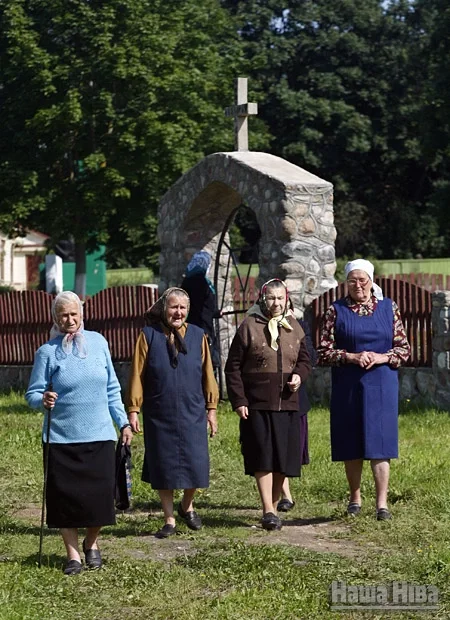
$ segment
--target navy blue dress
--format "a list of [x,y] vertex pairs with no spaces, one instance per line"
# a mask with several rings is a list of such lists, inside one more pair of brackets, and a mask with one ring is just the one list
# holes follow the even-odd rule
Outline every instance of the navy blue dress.
[[166,337],[161,328],[157,326],[147,327],[143,330],[149,347],[145,374],[143,410],[145,453],[143,467],[142,480],[151,484],[153,489],[173,489],[204,488],[209,486],[209,463],[206,408],[202,385],[202,344],[204,333],[200,327],[189,324],[184,338],[188,354],[179,353],[177,367],[173,368],[170,363]]
[[[398,457],[398,379],[397,370],[393,369],[387,364],[377,365],[368,370],[354,364],[346,364],[332,368],[332,391],[330,413],[332,461],[340,461],[358,459],[388,459]],[[351,310],[343,299],[333,303],[337,314],[335,326],[335,347],[353,353],[368,351],[385,353],[393,347],[393,318],[392,301],[386,298],[379,301],[372,316],[360,316]]]

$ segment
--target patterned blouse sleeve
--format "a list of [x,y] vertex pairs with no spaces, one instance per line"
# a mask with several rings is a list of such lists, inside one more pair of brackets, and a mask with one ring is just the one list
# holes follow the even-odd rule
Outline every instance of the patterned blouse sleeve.
[[393,347],[385,353],[389,356],[389,365],[393,368],[397,368],[406,362],[410,356],[411,350],[409,345],[399,309],[396,302],[392,301],[393,315]]
[[335,366],[346,362],[346,351],[343,349],[335,349],[335,333],[336,311],[334,306],[330,306],[326,311],[322,318],[321,323],[319,345],[317,349],[318,366]]

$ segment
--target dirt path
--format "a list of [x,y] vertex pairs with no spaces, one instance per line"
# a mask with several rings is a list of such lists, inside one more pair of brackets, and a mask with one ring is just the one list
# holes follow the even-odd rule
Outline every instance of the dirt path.
[[[351,522],[315,519],[309,520],[293,519],[286,515],[283,522],[283,527],[280,531],[266,532],[258,524],[258,510],[235,510],[233,516],[247,530],[243,539],[248,544],[282,544],[300,547],[319,553],[333,553],[346,557],[355,557],[368,552],[367,545],[363,548],[347,536],[351,528]],[[164,540],[156,539],[152,532],[156,529],[152,521],[161,514],[152,511],[152,518],[149,522],[149,532],[145,535],[108,538],[102,538],[102,548],[110,558],[130,557],[144,560],[167,561],[180,556],[189,555],[196,552],[194,535],[189,533],[180,535]],[[40,507],[34,503],[13,512],[14,517],[40,527]],[[140,520],[149,513],[138,511],[134,511],[121,517],[128,521]],[[213,539],[208,536],[208,529],[203,529],[201,541],[208,542]]]

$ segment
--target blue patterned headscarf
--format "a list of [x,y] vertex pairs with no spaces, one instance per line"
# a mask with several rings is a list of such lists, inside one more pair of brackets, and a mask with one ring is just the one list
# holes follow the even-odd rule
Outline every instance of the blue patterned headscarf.
[[185,273],[185,277],[189,278],[196,275],[203,275],[205,278],[211,291],[215,294],[215,289],[211,281],[206,277],[208,272],[211,265],[211,256],[206,250],[202,250],[195,253],[188,264]]
[[211,264],[211,256],[207,251],[203,250],[195,253],[192,257],[186,268],[186,277],[190,277],[197,274],[201,274],[206,275]]

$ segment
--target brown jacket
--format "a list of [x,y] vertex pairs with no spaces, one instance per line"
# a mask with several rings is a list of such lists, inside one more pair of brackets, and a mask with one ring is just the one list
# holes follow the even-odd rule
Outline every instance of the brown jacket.
[[270,346],[270,337],[267,321],[255,314],[246,318],[239,328],[232,342],[225,368],[225,372],[228,396],[234,410],[240,406],[247,406],[251,409],[278,411],[283,410],[298,410],[298,392],[291,392],[286,384],[293,374],[298,374],[304,383],[311,370],[311,364],[305,341],[303,330],[294,317],[287,317],[294,330],[289,331],[283,327],[279,327],[278,350],[274,351]]

